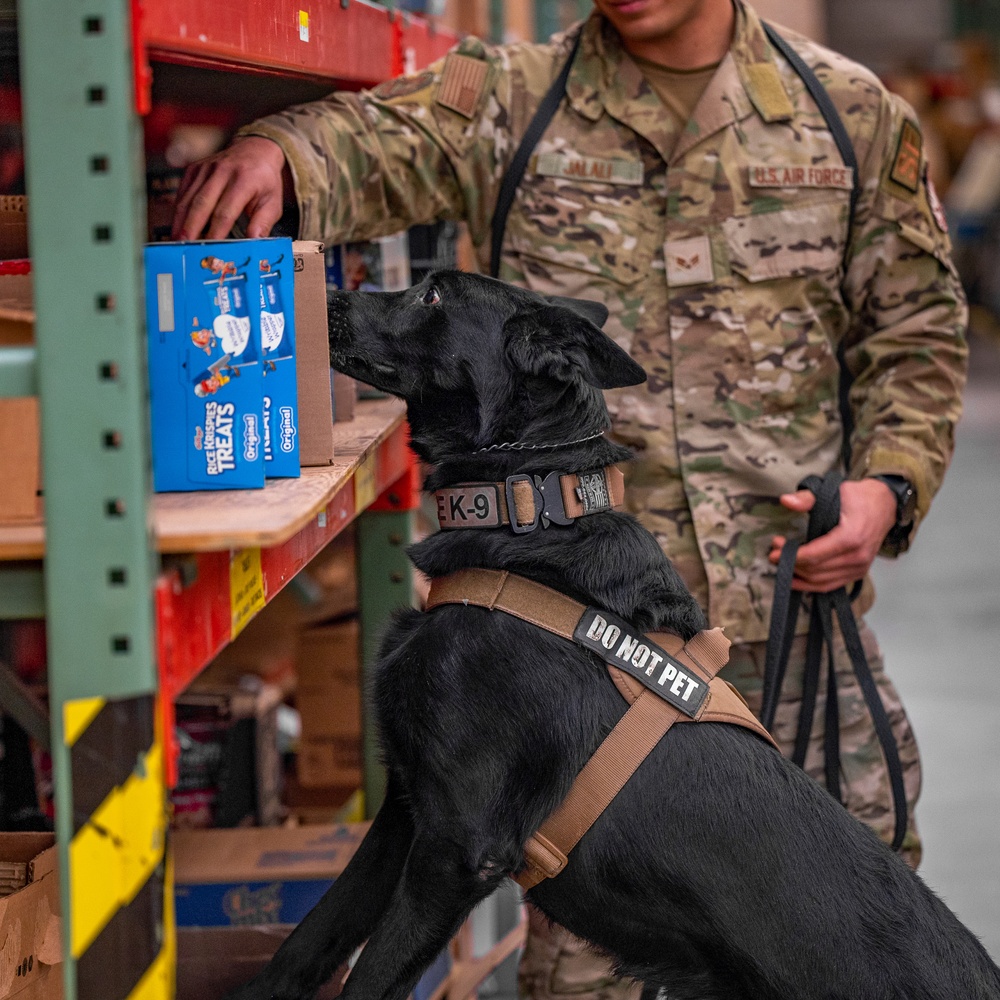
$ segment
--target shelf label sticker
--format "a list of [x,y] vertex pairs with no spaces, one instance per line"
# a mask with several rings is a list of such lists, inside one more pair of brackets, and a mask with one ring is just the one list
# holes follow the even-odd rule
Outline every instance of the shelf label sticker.
[[298,24],[300,41],[305,42],[309,42],[309,15],[307,11],[303,10],[298,10]]
[[230,574],[231,639],[235,639],[245,626],[266,605],[266,598],[260,548],[235,550],[231,553]]
[[358,515],[373,503],[376,498],[376,452],[372,451],[363,458],[354,475],[355,500],[355,511]]

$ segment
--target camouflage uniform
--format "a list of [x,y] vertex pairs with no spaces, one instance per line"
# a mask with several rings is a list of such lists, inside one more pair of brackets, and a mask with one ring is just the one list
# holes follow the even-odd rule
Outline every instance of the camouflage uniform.
[[[918,123],[907,104],[887,93],[871,72],[793,33],[783,32],[820,78],[844,121],[860,165],[861,195],[850,219],[851,177],[815,104],[790,66],[770,48],[754,10],[738,2],[734,41],[681,134],[670,128],[662,105],[611,29],[596,13],[586,23],[563,103],[535,150],[508,218],[500,277],[540,291],[602,300],[611,312],[606,328],[648,370],[648,383],[608,394],[617,438],[638,450],[629,472],[627,503],[658,539],[716,625],[736,643],[728,676],[756,705],[775,576],[767,557],[772,535],[801,536],[804,523],[777,502],[807,474],[824,474],[839,464],[842,430],[838,404],[838,344],[854,377],[851,399],[855,422],[850,475],[903,474],[916,488],[919,525],[950,461],[966,366],[965,307],[940,207],[928,183]],[[557,36],[551,43],[492,47],[470,38],[432,68],[361,94],[338,94],[255,123],[243,131],[278,141],[293,172],[303,238],[332,242],[383,235],[438,218],[464,218],[486,271],[490,223],[501,178],[537,106],[568,55],[570,36]],[[887,838],[893,825],[888,783],[864,704],[841,653],[842,780],[849,809]],[[919,788],[918,752],[897,695],[885,676],[870,632],[864,637],[901,749],[911,807]],[[777,725],[779,741],[789,744],[803,659],[801,639],[793,654]],[[528,970],[536,997],[555,982],[553,942],[535,942],[543,969]],[[868,580],[854,608],[863,615],[875,596]],[[915,863],[920,845],[911,829],[907,855]],[[588,992],[572,975],[560,992]],[[821,732],[807,762],[816,775]]]

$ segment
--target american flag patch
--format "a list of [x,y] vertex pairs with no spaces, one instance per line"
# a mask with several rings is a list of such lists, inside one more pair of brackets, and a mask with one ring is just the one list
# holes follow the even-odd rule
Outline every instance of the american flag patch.
[[455,111],[467,118],[472,118],[484,86],[489,66],[485,61],[471,57],[453,53],[447,57],[443,71],[436,100],[438,104]]

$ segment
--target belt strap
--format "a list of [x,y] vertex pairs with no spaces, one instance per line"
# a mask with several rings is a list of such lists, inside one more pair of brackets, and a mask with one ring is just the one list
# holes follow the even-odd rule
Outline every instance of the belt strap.
[[[674,723],[678,721],[710,721],[741,725],[776,747],[769,733],[754,717],[736,691],[715,675],[728,661],[729,643],[720,628],[701,632],[686,643],[678,636],[667,633],[649,633],[648,638],[709,685],[709,695],[694,719],[686,715],[620,669],[609,664],[608,669],[619,691],[631,705],[578,775],[567,796],[525,844],[525,867],[515,878],[525,890],[562,871],[573,848]],[[576,627],[587,608],[566,595],[523,577],[503,571],[471,569],[432,580],[426,606],[428,610],[443,604],[469,604],[506,612],[572,641]]]

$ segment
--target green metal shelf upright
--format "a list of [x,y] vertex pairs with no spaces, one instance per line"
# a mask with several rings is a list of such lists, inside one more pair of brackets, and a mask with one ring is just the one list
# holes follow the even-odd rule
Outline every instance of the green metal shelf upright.
[[21,0],[18,14],[33,276],[46,516],[45,588],[52,743],[64,932],[65,998],[170,998],[173,994],[171,889],[166,871],[166,793],[163,780],[162,736],[157,727],[153,589],[157,569],[149,528],[150,483],[142,287],[142,248],[145,231],[145,194],[141,124],[135,109],[130,9],[127,0],[94,0],[69,10],[61,0]]

